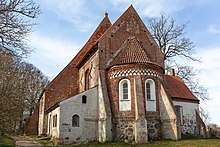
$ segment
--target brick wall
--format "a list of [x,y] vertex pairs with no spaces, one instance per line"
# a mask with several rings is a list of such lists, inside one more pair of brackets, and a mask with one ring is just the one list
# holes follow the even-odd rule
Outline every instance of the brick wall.
[[37,135],[38,133],[38,122],[39,110],[38,112],[39,108],[39,103],[38,103],[35,108],[33,114],[25,120],[25,122],[24,133],[30,135]]
[[79,72],[78,70],[72,62],[64,68],[59,74],[50,84],[47,88],[45,92],[46,100],[45,99],[45,104],[46,110],[50,107],[56,103],[66,99],[77,94],[78,94],[79,90],[78,91],[79,86],[78,84]]
[[108,62],[113,59],[118,50],[126,40],[130,37],[135,36],[139,41],[142,47],[146,52],[149,57],[151,62],[157,64],[163,68],[164,66],[164,56],[158,48],[158,47],[155,41],[152,37],[144,24],[133,7],[128,8],[126,11],[109,29],[104,35],[104,36],[100,38],[98,48],[99,46],[100,57],[99,61],[101,62],[100,67],[101,69],[105,69]]

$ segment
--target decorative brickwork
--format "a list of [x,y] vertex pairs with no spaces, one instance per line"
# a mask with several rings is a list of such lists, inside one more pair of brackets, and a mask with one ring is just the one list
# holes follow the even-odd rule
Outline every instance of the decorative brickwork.
[[113,56],[115,56],[113,62],[110,63],[110,66],[115,65],[121,64],[134,63],[145,63],[149,62],[149,58],[145,51],[141,46],[141,45],[135,36],[131,36],[133,37],[129,37],[125,42]]
[[162,79],[161,74],[158,72],[154,70],[148,69],[139,69],[135,70],[129,69],[128,70],[124,70],[113,72],[110,74],[110,79],[115,78],[125,77],[130,76],[134,76],[138,75],[145,76],[151,76],[156,77]]

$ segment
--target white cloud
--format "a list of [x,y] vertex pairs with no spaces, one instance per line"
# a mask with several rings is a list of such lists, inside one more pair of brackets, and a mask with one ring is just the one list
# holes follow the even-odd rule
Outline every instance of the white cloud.
[[201,106],[206,110],[208,111],[211,118],[211,122],[218,124],[220,124],[220,120],[219,109],[220,101],[219,97],[220,93],[220,61],[219,63],[220,55],[220,47],[209,47],[207,48],[199,48],[197,49],[198,51],[197,55],[201,57],[202,59],[202,63],[194,62],[185,62],[181,63],[184,64],[192,66],[196,68],[196,69],[200,69],[200,73],[196,76],[199,78],[199,83],[208,89],[209,95],[209,96],[211,99],[210,101],[202,102],[201,101]]
[[77,43],[65,41],[55,38],[48,37],[42,34],[39,34],[35,33],[30,36],[29,40],[31,40],[30,45],[31,47],[36,49],[35,50],[33,54],[32,52],[30,59],[29,57],[29,62],[30,62],[35,65],[42,70],[45,74],[51,78],[55,76],[54,74],[59,72],[73,59],[77,52],[81,49],[81,45],[77,44]]
[[[200,52],[198,52],[198,56],[200,56],[202,61],[201,63],[195,62],[190,62],[191,66],[193,66],[199,69],[201,69],[201,74],[200,72],[202,79],[203,77],[205,81],[204,84],[209,85],[213,85],[212,81],[219,85],[220,87],[220,83],[218,82],[218,78],[220,81],[220,61],[219,63],[220,56],[219,51],[220,53],[220,48],[212,47],[214,48],[210,47],[208,48],[204,48],[196,49]],[[208,80],[209,79],[211,80]]]
[[207,48],[203,49],[199,49],[202,51],[198,54],[202,57],[202,62],[201,64],[197,64],[193,65],[196,66],[201,69],[200,77],[199,77],[201,84],[208,88],[210,99],[211,97],[211,101],[207,101],[205,105],[206,106],[211,117],[211,122],[215,123],[220,124],[220,116],[218,112],[219,110],[220,101],[219,97],[220,93],[220,69],[220,61],[219,63],[220,55],[220,48]]
[[210,25],[208,28],[208,32],[212,33],[213,34],[220,34],[220,27],[218,27],[215,25]]
[[43,1],[45,6],[51,11],[52,11],[57,14],[60,18],[64,20],[72,23],[82,31],[84,32],[88,31],[92,26],[93,28],[93,22],[95,18],[95,16],[91,14],[94,14],[90,12],[88,8],[89,7],[85,0],[52,0],[46,0],[44,1]]
[[[205,0],[198,0],[195,2],[194,2],[190,0],[153,0],[111,0],[112,3],[117,7],[123,8],[121,7],[124,5],[128,6],[129,4],[133,4],[136,9],[138,10],[141,15],[149,17],[155,17],[160,16],[161,12],[163,12],[168,15],[174,12],[179,11],[183,9],[189,5],[194,4],[203,4],[201,3]],[[123,11],[124,7],[122,10]]]

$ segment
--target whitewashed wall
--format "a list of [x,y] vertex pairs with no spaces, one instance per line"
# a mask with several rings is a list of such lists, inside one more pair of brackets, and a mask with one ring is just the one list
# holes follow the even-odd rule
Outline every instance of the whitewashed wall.
[[[48,132],[49,135],[53,137],[51,138],[59,138],[60,134],[59,129],[60,131],[60,107],[58,107],[52,111],[48,114],[49,115],[47,116],[51,118],[48,118]],[[53,116],[56,115],[57,115],[57,126],[55,127],[53,127]]]
[[195,110],[199,111],[199,105],[198,103],[182,102],[177,101],[173,101],[174,106],[179,105],[180,107],[181,105],[183,109],[182,114],[183,123],[180,128],[181,128],[181,132],[184,134],[194,134],[196,130],[195,131],[196,125],[196,115]]
[[[60,115],[61,113],[60,122],[60,140],[65,143],[88,141],[94,140],[98,138],[98,91],[97,87],[95,87],[91,89],[77,95],[66,100],[61,102],[60,105]],[[80,119],[79,122],[79,127],[72,127],[72,116],[74,115],[78,115]],[[87,96],[87,100],[86,104],[82,103],[82,98],[83,94]]]

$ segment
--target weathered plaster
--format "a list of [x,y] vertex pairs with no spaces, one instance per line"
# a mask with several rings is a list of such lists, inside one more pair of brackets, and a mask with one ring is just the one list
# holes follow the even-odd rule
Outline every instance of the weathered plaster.
[[[99,88],[95,87],[93,88],[88,90],[84,92],[70,98],[60,103],[60,113],[62,114],[60,118],[60,140],[65,143],[79,142],[86,141],[91,141],[95,140],[98,136],[98,89]],[[79,127],[73,127],[72,124],[72,116],[74,115],[78,115],[79,117]],[[87,96],[86,101],[86,103],[82,103],[82,97],[83,95]]]
[[177,119],[173,105],[171,100],[168,96],[164,88],[163,84],[160,84],[160,93],[159,100],[160,110],[162,133],[163,138],[176,140],[180,138],[179,133],[177,127]]
[[180,125],[182,135],[183,134],[195,134],[196,136],[196,130],[195,130],[197,126],[196,119],[196,111],[199,111],[199,104],[195,103],[185,102],[173,101],[173,104],[176,105],[182,106],[183,110],[182,114],[183,124]]
[[[48,114],[49,118],[51,115],[51,117],[52,118],[48,119],[48,127],[49,125],[48,130],[48,135],[49,135],[53,138],[58,139],[60,136],[60,130],[59,132],[60,128],[60,107],[58,107],[52,111]],[[56,115],[57,115],[57,125],[55,128],[53,125],[53,116]]]

